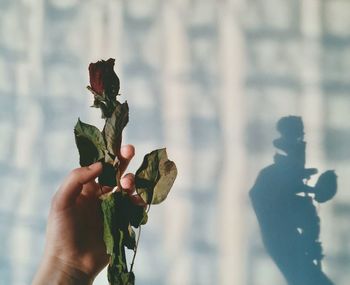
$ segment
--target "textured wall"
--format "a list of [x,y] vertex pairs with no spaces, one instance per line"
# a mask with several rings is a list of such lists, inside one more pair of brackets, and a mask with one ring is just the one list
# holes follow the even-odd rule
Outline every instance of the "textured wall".
[[[282,278],[262,247],[256,221],[248,202],[247,193],[260,169],[271,163],[274,151],[270,142],[276,137],[275,123],[282,115],[297,114],[303,116],[306,128],[308,166],[316,166],[321,170],[335,168],[339,177],[339,192],[335,200],[320,207],[322,237],[326,254],[325,269],[337,285],[345,285],[349,279],[350,245],[349,227],[350,197],[347,193],[350,171],[348,142],[350,138],[348,113],[350,109],[349,91],[350,63],[350,3],[346,0],[283,1],[279,0],[175,0],[171,1],[149,0],[136,1],[98,0],[0,0],[0,180],[2,184],[0,203],[0,284],[29,284],[43,251],[46,219],[52,196],[64,176],[79,163],[72,130],[77,118],[102,126],[98,110],[88,108],[92,100],[85,87],[88,82],[87,66],[89,62],[111,57],[116,58],[116,70],[121,79],[121,99],[128,100],[130,107],[130,122],[126,131],[125,142],[136,145],[137,154],[129,169],[133,172],[141,162],[143,154],[157,147],[168,146],[169,156],[178,163],[179,177],[166,203],[151,210],[149,223],[143,230],[135,271],[139,284],[172,284],[176,285],[243,284],[252,285],[283,284]],[[107,284],[104,273],[95,283]]]

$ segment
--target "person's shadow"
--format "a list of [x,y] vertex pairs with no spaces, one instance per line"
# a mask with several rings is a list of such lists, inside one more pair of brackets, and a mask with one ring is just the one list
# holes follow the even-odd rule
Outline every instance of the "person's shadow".
[[317,173],[317,168],[305,168],[305,152],[304,129],[301,117],[289,116],[280,119],[277,124],[277,129],[281,136],[273,141],[274,146],[279,150],[274,157],[274,163],[261,170],[253,187],[250,191],[250,198],[259,223],[263,242],[267,251],[284,276],[289,285],[326,285],[333,284],[323,271],[321,266],[323,257],[322,246],[319,239],[320,229],[320,221],[315,204],[325,202],[333,198],[337,190],[336,174],[332,171],[327,171],[321,174],[316,184],[312,187],[306,184],[311,176]]

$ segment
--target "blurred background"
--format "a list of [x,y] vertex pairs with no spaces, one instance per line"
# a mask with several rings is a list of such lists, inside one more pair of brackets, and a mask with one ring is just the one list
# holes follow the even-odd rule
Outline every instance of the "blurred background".
[[[179,175],[173,189],[165,203],[151,209],[148,224],[144,227],[135,266],[137,285],[204,285],[208,284],[281,285],[286,283],[263,247],[257,222],[248,198],[248,193],[261,169],[272,163],[275,150],[271,143],[278,135],[274,127],[281,116],[298,115],[303,117],[307,144],[307,167],[316,167],[321,171],[334,168],[338,176],[338,194],[332,201],[318,206],[321,223],[321,238],[325,251],[324,270],[336,285],[346,285],[350,279],[350,193],[350,152],[348,146],[350,138],[350,0],[310,0],[306,1],[258,0],[127,0],[0,0],[0,181],[2,186],[0,200],[0,284],[29,285],[43,252],[46,221],[52,195],[69,171],[78,166],[78,153],[75,146],[73,128],[78,118],[87,123],[103,126],[99,110],[91,108],[92,96],[85,88],[88,83],[88,64],[101,59],[116,58],[116,71],[121,80],[121,101],[127,100],[130,107],[130,119],[123,142],[136,145],[136,156],[129,170],[133,173],[141,163],[144,154],[158,147],[167,146],[169,157],[177,162]],[[104,271],[94,284],[108,284]]]

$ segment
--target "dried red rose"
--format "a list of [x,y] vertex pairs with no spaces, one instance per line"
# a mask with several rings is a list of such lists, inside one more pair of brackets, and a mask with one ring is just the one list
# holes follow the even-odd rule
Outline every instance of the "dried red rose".
[[118,77],[114,71],[114,67],[115,59],[111,58],[106,61],[102,60],[95,63],[90,63],[89,68],[90,81],[91,89],[97,94],[111,100],[115,98],[119,91],[120,87],[120,82]]

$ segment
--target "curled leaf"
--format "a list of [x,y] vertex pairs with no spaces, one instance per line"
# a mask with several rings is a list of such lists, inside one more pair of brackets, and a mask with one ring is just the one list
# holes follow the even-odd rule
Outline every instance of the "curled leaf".
[[108,254],[113,254],[114,250],[114,240],[115,230],[117,229],[116,218],[116,213],[117,209],[116,206],[116,202],[112,193],[109,193],[103,197],[103,199],[101,203],[101,207],[103,212],[104,224],[104,230],[103,237],[104,235],[104,240]]
[[177,174],[177,170],[176,166],[174,162],[169,160],[167,156],[166,149],[164,148],[155,150],[145,156],[142,164],[135,174],[135,183],[136,191],[147,204],[158,204],[165,200],[176,178]]
[[87,166],[104,158],[104,154],[106,150],[106,146],[102,134],[97,127],[81,122],[79,118],[78,121],[74,129],[75,139],[77,147],[79,152],[80,160],[80,166]]
[[122,132],[124,128],[127,124],[129,119],[129,110],[127,102],[125,102],[122,104],[117,101],[117,104],[110,118],[107,118],[103,131],[103,136],[104,136],[108,152],[115,155],[118,155],[120,149],[122,136]]

